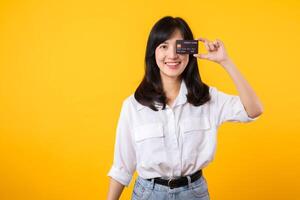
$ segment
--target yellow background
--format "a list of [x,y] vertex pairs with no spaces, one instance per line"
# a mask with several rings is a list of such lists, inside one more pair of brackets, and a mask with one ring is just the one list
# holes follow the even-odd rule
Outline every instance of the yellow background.
[[[300,2],[295,0],[275,1],[254,0],[250,1],[217,0],[211,1],[94,1],[89,0],[81,1],[66,0],[46,1],[29,0],[25,1],[3,0],[0,4],[0,200],[46,200],[105,199],[107,191],[109,179],[106,175],[112,164],[115,132],[122,101],[134,92],[144,73],[144,58],[146,42],[151,28],[157,20],[166,15],[181,16],[189,23],[196,37],[205,37],[211,40],[218,38],[224,42],[230,56],[257,93],[264,105],[264,113],[259,120],[249,124],[225,123],[219,130],[217,151],[215,159],[204,171],[212,200],[253,200],[300,199],[300,175],[300,103],[299,65],[300,27]],[[199,60],[199,67],[203,81],[228,93],[237,94],[234,84],[226,72],[217,64]],[[121,199],[129,199],[134,181],[124,192]],[[200,51],[205,51],[202,45]]]

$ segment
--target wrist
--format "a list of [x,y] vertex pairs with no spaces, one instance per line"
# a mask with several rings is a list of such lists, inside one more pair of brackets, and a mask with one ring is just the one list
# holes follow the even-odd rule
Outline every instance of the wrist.
[[225,70],[229,72],[230,71],[234,69],[235,67],[234,63],[230,60],[228,59],[229,60],[225,60],[218,63],[225,69]]
[[218,63],[223,66],[225,68],[229,66],[234,65],[232,61],[229,59],[225,59],[227,60],[223,60]]

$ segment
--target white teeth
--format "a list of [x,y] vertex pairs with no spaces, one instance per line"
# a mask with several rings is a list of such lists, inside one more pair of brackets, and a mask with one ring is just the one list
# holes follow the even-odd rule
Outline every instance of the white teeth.
[[172,62],[168,62],[165,64],[174,66],[179,64],[181,62],[174,62],[170,63]]

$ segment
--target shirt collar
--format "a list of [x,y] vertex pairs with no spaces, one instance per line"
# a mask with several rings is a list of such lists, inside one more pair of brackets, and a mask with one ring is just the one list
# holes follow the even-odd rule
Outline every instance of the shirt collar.
[[[173,104],[173,107],[185,104],[187,101],[187,96],[186,98],[187,92],[187,88],[185,83],[183,79],[181,82],[180,89],[178,95],[175,100]],[[137,105],[137,109],[140,110],[145,107],[147,107],[143,105],[138,102]],[[157,108],[160,109],[163,107],[158,104],[157,103]],[[169,108],[169,107],[167,104],[166,106]],[[156,105],[156,102],[155,103]]]
[[187,92],[187,88],[185,83],[183,79],[181,82],[181,84],[180,88],[179,93],[174,102],[173,107],[184,104],[187,102],[187,96],[186,98]]

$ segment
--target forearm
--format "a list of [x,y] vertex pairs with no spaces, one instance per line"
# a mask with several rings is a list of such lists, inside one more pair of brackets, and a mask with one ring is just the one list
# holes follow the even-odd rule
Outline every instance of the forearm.
[[263,111],[263,107],[260,101],[254,91],[246,80],[239,71],[232,61],[225,61],[227,62],[220,63],[228,73],[233,81],[237,89],[242,102],[249,117],[254,118],[260,115]]
[[120,197],[124,188],[124,185],[123,185],[117,181],[112,178],[110,180],[109,192],[108,193],[107,200],[119,200]]

